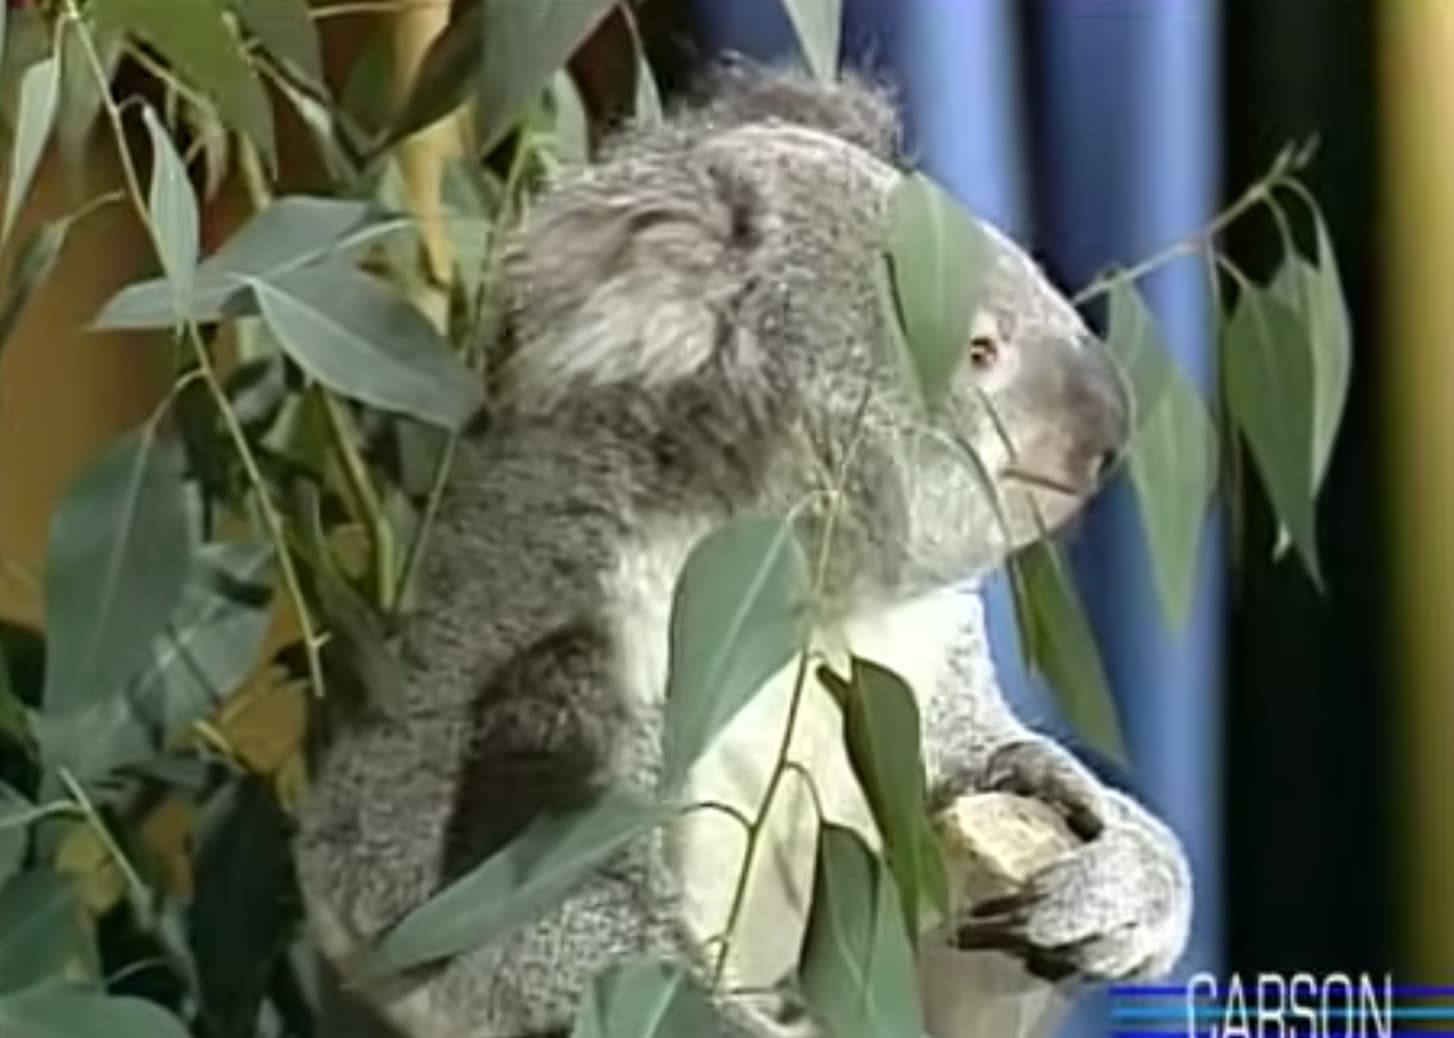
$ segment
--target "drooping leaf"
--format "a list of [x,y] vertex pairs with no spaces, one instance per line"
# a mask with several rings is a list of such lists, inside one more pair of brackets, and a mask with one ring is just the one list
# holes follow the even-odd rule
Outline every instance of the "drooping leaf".
[[538,0],[529,4],[512,3],[507,0],[482,0],[483,53],[474,82],[475,116],[481,152],[490,150],[503,139],[531,101],[538,97],[554,75],[614,6],[614,0]]
[[633,114],[636,124],[643,127],[658,127],[663,121],[663,107],[660,90],[654,72],[642,54],[638,54],[636,63]]
[[589,121],[583,100],[573,78],[565,70],[556,73],[551,82],[550,95],[553,120],[551,139],[552,152],[559,161],[572,165],[582,165],[588,160],[590,152],[590,140]]
[[28,304],[53,272],[65,243],[70,221],[63,219],[39,226],[27,239],[19,251],[0,306],[0,353],[13,334]]
[[461,106],[470,93],[471,85],[484,57],[485,8],[489,0],[465,0],[452,6],[450,21],[431,43],[420,65],[409,94],[389,134],[389,143],[395,142],[435,123]]
[[832,82],[837,76],[842,24],[842,0],[783,0],[810,69],[817,78],[825,82]]
[[920,738],[920,715],[914,693],[897,674],[871,661],[855,658],[848,681],[824,668],[818,674],[835,696],[844,712],[845,736],[851,766],[865,794],[884,843],[885,857],[898,890],[904,918],[916,932],[924,901],[943,915],[948,911],[948,877],[927,813],[925,775]]
[[940,186],[923,174],[905,175],[893,190],[889,203],[887,249],[896,305],[909,351],[910,368],[925,399],[931,402],[941,397],[967,349],[971,324],[982,286],[985,248],[984,233],[976,221]]
[[326,89],[319,37],[305,0],[230,0],[230,4],[248,31],[254,35],[273,58],[289,66],[314,89]]
[[348,267],[319,266],[248,280],[264,320],[284,350],[308,374],[330,390],[381,409],[401,413],[444,428],[459,429],[475,414],[483,399],[483,387],[424,316],[393,289]]
[[207,1015],[221,1035],[252,1035],[259,1007],[279,955],[285,950],[293,921],[288,910],[291,876],[288,851],[289,823],[264,779],[244,777],[228,785],[206,808],[198,832],[195,894],[188,912],[188,930]]
[[179,1020],[156,1003],[136,997],[108,995],[91,989],[49,985],[41,985],[0,997],[0,1034],[24,1035],[28,1038],[189,1038],[188,1031]]
[[681,966],[646,960],[639,960],[615,966],[595,978],[585,997],[570,1038],[713,1038],[719,1033],[713,1011],[705,996]]
[[1164,615],[1175,627],[1183,624],[1189,608],[1206,508],[1216,484],[1216,431],[1202,397],[1177,369],[1146,306],[1133,286],[1123,281],[1111,290],[1108,347],[1128,370],[1136,396],[1137,425],[1128,448],[1128,467],[1137,498]]
[[923,1033],[912,952],[892,879],[861,838],[851,830],[827,824],[822,829],[808,925],[800,968],[801,989],[811,1012],[837,1038],[880,1038],[887,1035],[917,1036]]
[[1222,356],[1228,407],[1249,446],[1253,460],[1279,520],[1285,527],[1313,582],[1321,587],[1315,524],[1313,462],[1315,374],[1307,329],[1294,310],[1269,291],[1250,285],[1243,292],[1225,329]]
[[1015,589],[1024,597],[1017,605],[1026,655],[1033,667],[1047,679],[1069,723],[1090,746],[1114,761],[1123,762],[1126,758],[1115,705],[1090,625],[1075,587],[1074,579],[1060,550],[1052,541],[1040,541],[1021,551],[1010,561],[1019,579]]
[[[0,917],[6,921],[0,928],[0,996],[49,979],[67,977],[79,979],[91,975],[94,959],[94,950],[81,907],[70,883],[49,868],[34,868],[15,877],[0,889]],[[0,1034],[12,1033],[0,1028]]]
[[191,539],[179,446],[150,424],[125,436],[94,461],[67,491],[51,521],[44,576],[46,630],[49,646],[43,705],[48,715],[80,710],[120,686],[140,668],[179,600],[191,560]]
[[0,782],[0,888],[21,868],[29,840],[28,823],[24,821],[34,809],[34,804],[4,782]]
[[[189,318],[208,323],[230,315],[234,297],[248,295],[242,276],[271,276],[331,257],[344,255],[412,225],[407,217],[382,212],[367,202],[301,195],[279,198],[249,221],[218,250],[201,263],[195,273]],[[98,329],[169,328],[173,319],[170,289],[165,279],[150,279],[123,288],[107,302],[91,325]]]
[[[67,164],[75,168],[84,162],[87,144],[102,109],[102,88],[90,63],[81,30],[64,32],[61,44],[61,71],[60,94],[55,133],[62,154]],[[116,34],[97,24],[83,11],[81,21],[97,53],[108,84],[112,79],[124,53],[123,41]]]
[[143,115],[152,145],[153,164],[148,199],[148,211],[162,265],[172,289],[174,322],[181,324],[189,311],[199,249],[199,219],[196,198],[185,168],[171,143],[170,137],[150,106],[144,106]]
[[668,816],[665,810],[620,793],[609,793],[587,808],[540,818],[511,843],[417,909],[388,931],[358,966],[360,978],[376,978],[460,952],[501,937],[558,902],[587,875]]
[[43,759],[52,771],[64,767],[83,781],[97,779],[118,768],[150,761],[164,751],[166,744],[215,709],[222,699],[237,688],[255,663],[268,625],[269,591],[264,580],[273,555],[264,545],[213,544],[202,547],[190,565],[190,573],[177,607],[151,646],[149,661],[123,688],[114,689],[84,711],[37,719]]
[[28,193],[53,126],[59,97],[60,67],[58,58],[48,57],[27,68],[21,80],[19,108],[11,158],[3,221],[0,227],[0,241],[8,239],[21,206]]
[[664,733],[663,784],[671,789],[684,778],[697,757],[774,673],[781,669],[803,645],[809,595],[808,567],[800,543],[788,523],[775,518],[750,518],[733,521],[708,534],[690,553],[676,584],[670,627],[670,660]]
[[93,0],[92,9],[100,24],[114,31],[131,33],[157,49],[169,66],[214,102],[226,123],[252,140],[270,165],[274,156],[274,133],[272,111],[266,94],[245,55],[240,41],[226,21],[220,0]]

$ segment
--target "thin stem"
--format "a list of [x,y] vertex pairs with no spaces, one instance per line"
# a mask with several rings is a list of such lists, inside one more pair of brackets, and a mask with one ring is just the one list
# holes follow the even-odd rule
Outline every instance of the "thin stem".
[[13,829],[24,828],[50,817],[81,814],[81,807],[72,801],[57,801],[38,806],[16,814],[0,818],[0,832]]
[[713,812],[725,815],[738,824],[750,835],[753,828],[753,820],[736,806],[720,801],[700,801],[688,805],[682,809],[682,814],[686,815],[698,812]]
[[134,905],[149,928],[151,916],[151,893],[111,833],[84,789],[67,768],[62,767],[58,770],[60,779],[122,875],[132,895]]
[[[297,616],[310,678],[318,695],[322,695],[325,689],[316,633],[296,569],[288,549],[284,524],[270,497],[258,463],[218,377],[210,355],[194,320],[188,319],[185,331],[203,380],[222,417],[227,431],[252,488],[265,529],[276,554],[283,583]],[[150,218],[134,160],[127,145],[121,109],[112,96],[106,74],[93,40],[80,17],[75,0],[64,0],[66,18],[73,23],[95,80],[115,141],[127,194],[158,256],[164,254]]]
[[406,601],[421,562],[428,535],[437,515],[448,481],[458,440],[457,434],[451,433],[443,446],[433,474],[424,510],[420,518],[417,530],[408,547],[392,600],[396,608]]
[[324,387],[315,384],[313,391],[321,407],[330,438],[340,459],[345,481],[358,513],[368,527],[374,555],[373,564],[378,607],[385,611],[392,611],[396,587],[394,532],[383,507],[377,490],[354,440],[348,419],[338,399]]

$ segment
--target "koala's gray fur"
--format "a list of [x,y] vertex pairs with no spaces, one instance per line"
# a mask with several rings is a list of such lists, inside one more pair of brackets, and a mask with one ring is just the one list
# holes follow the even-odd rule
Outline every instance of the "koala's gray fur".
[[[319,766],[297,845],[309,918],[335,964],[512,838],[532,819],[616,785],[648,792],[656,780],[671,585],[694,540],[733,516],[794,511],[812,556],[837,512],[825,589],[824,644],[850,648],[900,671],[921,695],[930,790],[937,803],[989,787],[1016,790],[1060,806],[1085,838],[1083,849],[1035,878],[1032,896],[953,927],[962,943],[1011,949],[1040,971],[1103,978],[1153,975],[1170,967],[1184,943],[1192,897],[1187,866],[1173,835],[1130,799],[1103,786],[1058,745],[1025,729],[999,698],[973,581],[1077,509],[1127,435],[1127,403],[1102,347],[1024,253],[989,227],[990,266],[972,336],[992,346],[993,364],[961,366],[943,406],[928,416],[903,387],[879,290],[886,193],[897,177],[899,124],[883,95],[856,80],[828,87],[788,74],[735,67],[722,72],[710,101],[653,130],[623,134],[598,161],[542,194],[516,237],[507,266],[509,317],[491,369],[492,407],[483,431],[463,441],[422,575],[421,607],[407,634],[408,689],[401,718],[358,720],[341,731]],[[643,838],[527,928],[369,995],[397,1030],[414,1038],[509,1038],[567,1032],[583,988],[602,967],[641,953],[672,958],[699,972],[732,847],[723,832],[678,825]],[[786,880],[748,908],[731,979],[786,982],[798,929],[778,914],[812,862],[789,818],[780,832]],[[746,709],[694,771],[693,794],[755,802],[764,758],[777,751],[780,687]],[[720,997],[724,1031],[760,1036],[784,1030],[790,1002]],[[804,745],[832,784],[835,713],[821,704],[806,711]],[[828,813],[862,819],[851,781],[824,792]],[[999,511],[963,447],[977,451],[1001,498]],[[326,1021],[324,1035],[363,1034]]]

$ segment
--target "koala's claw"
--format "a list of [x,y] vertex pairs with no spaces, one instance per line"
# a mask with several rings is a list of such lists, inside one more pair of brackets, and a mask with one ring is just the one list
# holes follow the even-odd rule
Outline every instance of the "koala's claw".
[[1009,743],[991,755],[985,767],[981,785],[986,790],[1011,793],[1034,798],[1060,811],[1073,832],[1083,840],[1092,840],[1104,830],[1106,810],[1104,790],[1094,778],[1072,757],[1050,744],[1036,740]]

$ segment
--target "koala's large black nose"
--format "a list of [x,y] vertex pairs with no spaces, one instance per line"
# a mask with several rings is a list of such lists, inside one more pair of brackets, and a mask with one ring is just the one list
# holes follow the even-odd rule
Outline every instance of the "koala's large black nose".
[[1093,477],[1098,483],[1113,469],[1127,445],[1130,436],[1133,404],[1127,380],[1103,343],[1098,339],[1088,337],[1077,352],[1079,361],[1078,384],[1074,396],[1083,454]]

